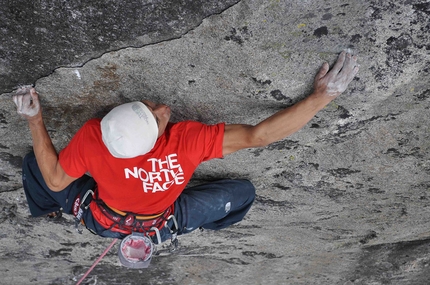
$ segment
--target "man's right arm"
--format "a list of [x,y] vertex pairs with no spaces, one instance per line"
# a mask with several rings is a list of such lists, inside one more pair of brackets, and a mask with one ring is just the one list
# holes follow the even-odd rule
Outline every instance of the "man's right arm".
[[294,133],[299,130],[306,124],[322,109],[330,102],[346,90],[347,86],[353,79],[358,71],[357,58],[348,53],[342,52],[332,69],[330,71],[328,63],[324,63],[314,80],[314,90],[311,95],[291,106],[274,114],[256,125],[234,124],[225,126],[223,146],[223,156],[245,148],[262,147],[274,142],[282,139]]
[[29,89],[28,88],[19,90],[13,98],[15,104],[16,104],[18,113],[27,119],[33,140],[33,148],[39,168],[47,185],[52,191],[59,192],[68,186],[73,181],[77,179],[68,175],[67,175],[61,166],[58,159],[58,155],[52,143],[52,141],[47,131],[43,121],[41,109],[38,96],[34,88]]

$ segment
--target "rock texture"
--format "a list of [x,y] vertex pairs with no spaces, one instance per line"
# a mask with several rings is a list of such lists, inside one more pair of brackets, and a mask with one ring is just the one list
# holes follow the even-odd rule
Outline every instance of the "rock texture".
[[48,75],[56,68],[62,66],[81,66],[86,62],[101,55],[107,51],[116,50],[127,47],[138,47],[179,37],[183,34],[196,27],[207,16],[219,13],[228,7],[238,2],[237,0],[217,1],[192,1],[188,0],[178,1],[153,0],[147,1],[103,1],[99,0],[81,1],[77,0],[69,1],[51,1],[47,0],[37,1],[15,1],[3,0],[0,12],[1,21],[0,28],[0,36],[2,40],[0,47],[0,92],[6,92],[20,84],[35,83],[38,78]]
[[[325,60],[333,64],[339,52],[348,49],[359,56],[360,72],[347,91],[324,109],[304,128],[294,135],[265,148],[244,150],[222,159],[203,163],[191,183],[226,177],[251,179],[257,189],[257,199],[247,218],[239,224],[218,232],[195,232],[180,238],[181,248],[171,255],[162,247],[148,270],[126,270],[120,266],[113,249],[86,279],[86,284],[427,284],[429,279],[430,215],[429,109],[430,105],[429,63],[430,37],[430,3],[424,0],[382,1],[377,0],[349,1],[287,1],[241,0],[236,5],[205,2],[198,11],[200,20],[180,21],[170,30],[172,19],[192,19],[195,12],[183,0],[177,9],[159,1],[148,6],[166,12],[150,15],[155,27],[167,27],[162,32],[144,31],[141,38],[129,35],[104,36],[104,43],[98,43],[85,27],[110,25],[97,17],[86,17],[85,22],[73,21],[74,6],[60,6],[72,18],[59,20],[54,12],[48,21],[54,27],[74,26],[72,38],[86,43],[82,49],[73,51],[66,45],[58,45],[52,58],[25,71],[4,69],[9,78],[1,87],[5,92],[0,98],[0,220],[1,226],[0,261],[3,284],[74,284],[111,241],[85,233],[81,235],[75,233],[71,217],[64,217],[57,221],[30,217],[20,182],[20,165],[22,158],[31,147],[31,139],[25,122],[17,116],[9,92],[18,83],[35,83],[42,100],[47,127],[57,148],[64,147],[77,129],[89,118],[102,115],[116,104],[142,98],[167,103],[172,107],[174,121],[192,119],[208,123],[220,122],[253,124],[310,94],[314,75]],[[129,23],[130,31],[139,29],[140,21],[128,21],[121,8],[117,6],[118,23]],[[60,28],[52,28],[56,40],[72,36]],[[7,46],[7,54],[12,54],[26,45]],[[32,7],[25,7],[23,14],[32,13]],[[2,58],[2,62],[11,62],[11,57]],[[106,34],[114,30],[105,28]]]

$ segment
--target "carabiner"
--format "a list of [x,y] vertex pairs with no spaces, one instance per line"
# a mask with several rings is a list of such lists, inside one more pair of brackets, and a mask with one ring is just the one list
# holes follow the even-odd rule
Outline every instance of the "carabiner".
[[[176,219],[174,215],[170,215],[165,222],[165,228],[166,226],[169,230],[171,234],[175,234],[177,233],[179,228],[178,229],[178,224]],[[169,224],[167,224],[170,219],[172,219],[175,227],[175,230],[173,230],[167,225]]]
[[[151,227],[150,230],[151,231],[155,231],[157,239],[157,243],[158,245],[161,244],[161,238],[160,234],[159,229],[155,227]],[[149,236],[148,232],[147,235]]]
[[[167,219],[165,223],[165,228],[166,226],[169,230],[171,234],[171,239],[170,252],[171,252],[175,251],[178,247],[179,243],[177,237],[178,229],[179,229],[177,221],[174,215],[170,215]],[[172,230],[167,224],[170,219],[172,219],[174,224],[175,230]]]

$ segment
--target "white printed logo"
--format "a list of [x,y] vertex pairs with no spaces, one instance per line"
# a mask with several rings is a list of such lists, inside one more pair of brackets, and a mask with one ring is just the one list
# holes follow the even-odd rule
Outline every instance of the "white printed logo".
[[231,202],[227,202],[229,203],[226,203],[225,208],[225,212],[228,213],[230,211],[231,207]]
[[151,158],[147,160],[152,163],[150,172],[143,168],[133,167],[133,169],[125,168],[124,170],[126,179],[132,179],[130,178],[140,179],[143,184],[143,191],[146,193],[155,193],[161,191],[165,191],[169,189],[173,184],[179,185],[183,184],[185,180],[183,171],[181,166],[178,162],[177,158],[177,154],[171,154],[162,159]]

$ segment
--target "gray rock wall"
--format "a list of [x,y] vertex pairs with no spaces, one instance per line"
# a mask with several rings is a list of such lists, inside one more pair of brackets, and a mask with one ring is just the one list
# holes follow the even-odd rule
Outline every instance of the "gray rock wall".
[[6,92],[20,84],[35,83],[38,78],[48,75],[55,69],[61,66],[81,66],[86,62],[94,58],[100,57],[105,52],[128,47],[138,47],[179,37],[197,26],[207,16],[218,13],[237,2],[237,0],[217,1],[165,1],[161,0],[139,1],[134,0],[121,2],[93,0],[85,1],[76,0],[70,1],[54,1],[44,0],[40,1],[2,0],[0,12],[1,21],[0,28],[0,36],[2,40],[0,47],[0,92]]
[[[257,189],[257,199],[247,218],[239,224],[218,232],[195,232],[180,238],[181,248],[170,256],[163,250],[147,270],[134,271],[121,268],[113,249],[88,278],[90,284],[426,284],[429,279],[430,214],[429,113],[430,104],[429,65],[429,25],[430,3],[426,1],[285,1],[241,0],[236,5],[207,2],[200,5],[200,18],[191,24],[184,20],[172,29],[138,38],[131,33],[127,41],[117,37],[106,39],[102,45],[84,33],[78,37],[88,45],[81,52],[73,52],[67,48],[58,48],[56,55],[61,58],[80,56],[80,60],[46,62],[46,71],[5,72],[11,77],[1,87],[6,93],[17,83],[35,83],[43,104],[47,127],[57,148],[65,146],[76,130],[89,118],[102,115],[118,103],[145,98],[172,106],[173,120],[193,119],[209,123],[224,122],[254,124],[309,94],[315,74],[324,61],[333,63],[340,51],[348,49],[358,55],[361,67],[358,75],[344,94],[329,105],[298,133],[265,148],[244,150],[220,160],[203,163],[191,183],[226,177],[251,179]],[[70,216],[55,222],[29,216],[20,182],[20,161],[32,145],[26,122],[16,115],[9,93],[0,96],[0,206],[1,237],[0,250],[1,271],[5,284],[74,284],[111,241],[85,233],[81,236],[74,231]],[[157,27],[169,27],[170,19],[189,19],[196,12],[179,13],[189,6],[184,3],[163,6],[153,1],[153,9],[162,9],[165,16],[154,17]],[[100,18],[88,16],[84,26],[100,26]],[[119,22],[127,20],[119,6],[117,16]],[[69,36],[54,28],[59,38]],[[73,15],[73,8],[67,8],[64,13]],[[132,31],[139,27],[128,22]]]

